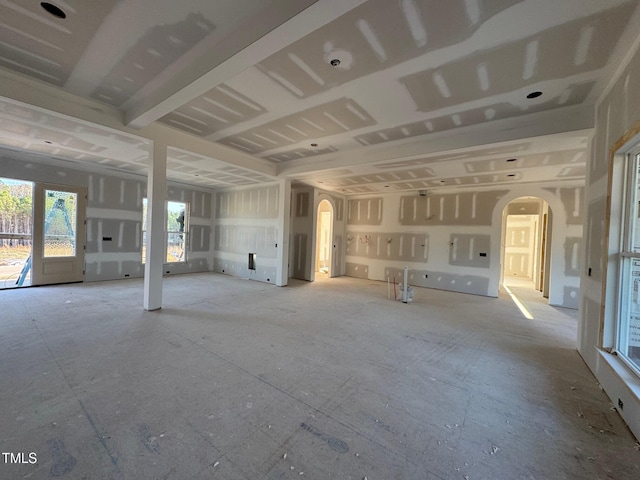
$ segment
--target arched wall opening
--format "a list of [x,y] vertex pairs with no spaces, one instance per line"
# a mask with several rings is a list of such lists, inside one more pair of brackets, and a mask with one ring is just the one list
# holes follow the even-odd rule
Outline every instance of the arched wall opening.
[[561,199],[550,190],[529,186],[524,186],[516,191],[510,192],[502,197],[495,205],[492,216],[491,255],[491,263],[489,277],[488,295],[497,297],[503,283],[504,247],[505,239],[504,235],[506,223],[505,210],[510,203],[519,198],[526,197],[536,198],[545,201],[553,215],[548,215],[547,220],[551,233],[550,238],[546,242],[546,265],[545,274],[548,279],[548,296],[550,305],[562,306],[566,305],[565,294],[563,287],[565,274],[565,247],[566,235],[567,215]]
[[549,247],[552,236],[552,223],[553,213],[546,201],[537,197],[525,196],[513,200],[503,209],[503,225],[501,249],[501,285],[514,286],[533,289],[542,293],[546,299],[549,295],[549,272],[550,262]]
[[328,199],[324,199],[319,202],[316,215],[316,243],[314,269],[314,273],[328,277],[335,276],[333,270],[332,261],[333,263],[333,235],[334,209],[332,204]]

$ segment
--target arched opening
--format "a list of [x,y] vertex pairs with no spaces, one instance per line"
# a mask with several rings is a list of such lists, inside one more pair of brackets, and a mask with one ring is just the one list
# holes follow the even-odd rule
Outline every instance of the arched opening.
[[549,247],[551,243],[552,212],[547,202],[539,197],[527,196],[517,198],[509,202],[503,209],[501,263],[501,285],[507,288],[511,287],[526,288],[540,292],[543,297],[549,298],[551,251]]
[[319,202],[317,214],[315,269],[316,279],[319,274],[321,278],[328,278],[332,276],[332,270],[333,222],[334,213],[332,204],[326,199]]

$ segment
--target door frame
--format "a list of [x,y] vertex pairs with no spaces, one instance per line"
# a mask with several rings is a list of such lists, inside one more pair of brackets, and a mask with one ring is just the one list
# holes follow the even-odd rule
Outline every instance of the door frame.
[[[31,285],[41,285],[80,282],[84,281],[85,267],[87,189],[82,187],[35,182],[34,187],[33,212],[33,232],[31,276]],[[52,190],[77,194],[75,242],[76,247],[75,256],[71,257],[44,257],[44,230],[46,203],[45,190]]]

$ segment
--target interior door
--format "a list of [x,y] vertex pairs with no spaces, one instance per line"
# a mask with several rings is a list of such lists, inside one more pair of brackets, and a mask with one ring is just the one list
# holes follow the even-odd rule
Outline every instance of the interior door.
[[36,184],[34,196],[34,228],[32,262],[32,285],[39,285],[76,282],[84,281],[85,226],[86,192],[85,188],[45,184]]

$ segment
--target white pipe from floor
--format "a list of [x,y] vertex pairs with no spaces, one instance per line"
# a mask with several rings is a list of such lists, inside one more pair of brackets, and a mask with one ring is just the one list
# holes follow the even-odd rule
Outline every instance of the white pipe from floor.
[[408,300],[408,266],[404,266],[404,278],[403,283],[402,298],[402,302],[407,304]]

